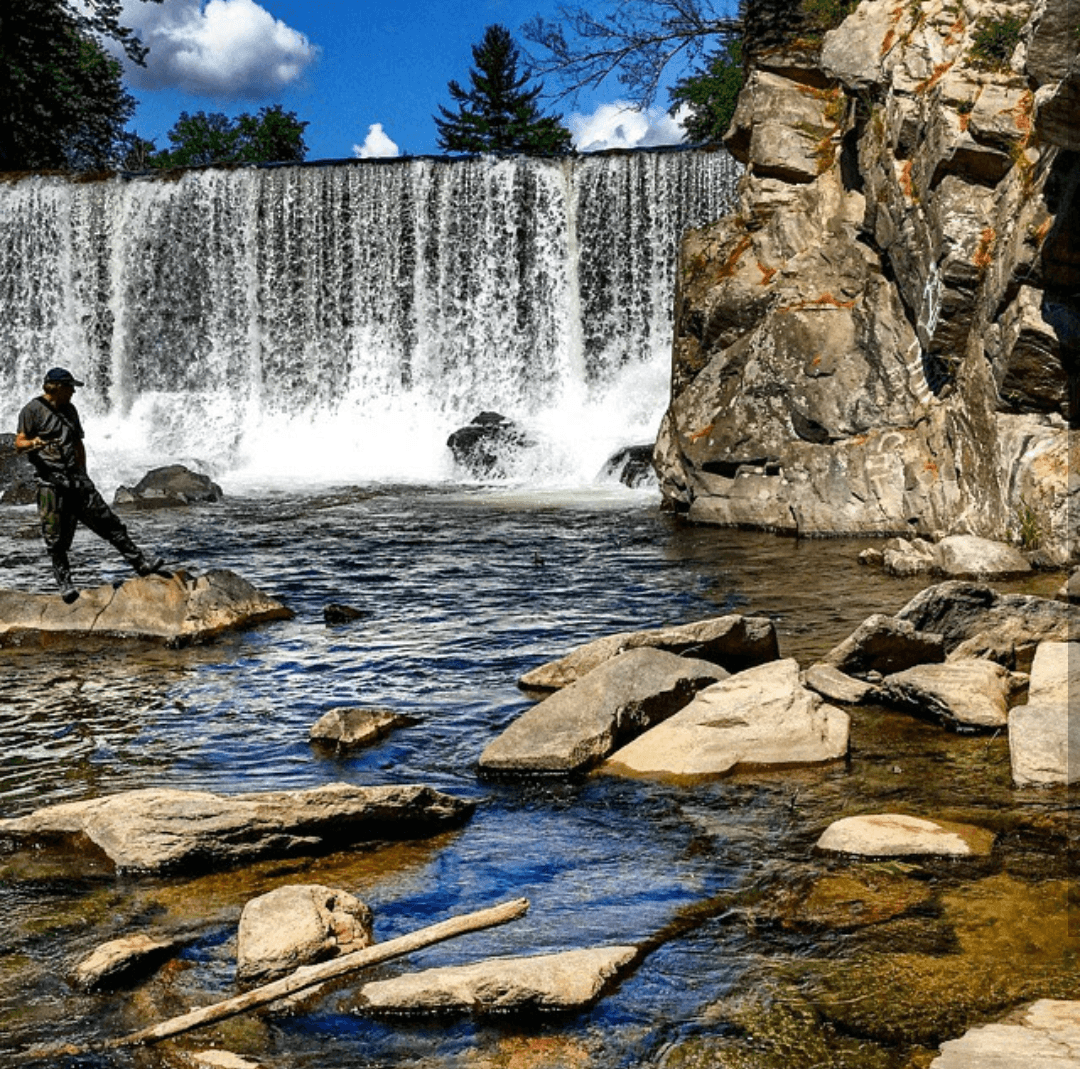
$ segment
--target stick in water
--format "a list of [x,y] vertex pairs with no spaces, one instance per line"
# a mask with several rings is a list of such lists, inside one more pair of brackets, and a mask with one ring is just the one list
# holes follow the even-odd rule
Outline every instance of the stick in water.
[[[495,926],[520,918],[529,908],[528,899],[521,898],[479,911],[452,918],[405,935],[319,964],[301,967],[288,976],[213,1005],[200,1008],[158,1024],[106,1042],[99,1049],[112,1049],[159,1041],[263,1006],[329,980],[412,952],[462,934]],[[65,1048],[65,1053],[77,1053],[70,1048]]]

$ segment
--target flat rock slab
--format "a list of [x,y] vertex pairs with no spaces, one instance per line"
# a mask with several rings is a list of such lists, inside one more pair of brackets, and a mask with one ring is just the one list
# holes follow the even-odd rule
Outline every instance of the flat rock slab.
[[24,843],[82,835],[99,847],[121,872],[153,872],[213,869],[272,856],[317,854],[357,842],[424,834],[468,819],[475,804],[419,785],[361,787],[338,783],[307,790],[223,796],[206,792],[151,788],[47,807],[20,818],[0,820],[0,837]]
[[994,839],[993,833],[975,826],[920,818],[906,815],[884,813],[843,818],[830,825],[816,843],[816,849],[828,852],[874,857],[938,856],[965,857],[990,855]]
[[1072,709],[1080,694],[1080,642],[1043,642],[1038,647],[1033,661],[1027,704],[1013,707],[1008,716],[1010,755],[1013,780],[1019,786],[1054,786],[1080,781],[1080,712]]
[[129,978],[148,972],[166,960],[194,937],[153,937],[143,932],[113,940],[101,945],[73,968],[72,979],[74,985],[81,990],[88,991],[118,986],[126,982]]
[[397,728],[416,724],[416,719],[399,715],[389,710],[346,707],[338,707],[327,711],[310,729],[309,738],[311,742],[343,749],[349,749],[369,745],[383,738]]
[[1080,1065],[1080,1002],[1044,999],[1012,1015],[1004,1021],[971,1029],[960,1038],[942,1043],[940,1055],[930,1063],[930,1069],[1065,1069]]
[[58,595],[33,594],[20,591],[0,590],[0,643],[34,632],[111,636],[163,640],[175,645],[204,641],[220,633],[293,616],[293,612],[229,570],[214,570],[195,577],[180,569],[169,578],[154,575],[131,579],[116,587],[110,585],[84,590],[74,604],[65,604]]
[[692,777],[727,773],[741,766],[794,766],[819,763],[843,757],[848,751],[850,721],[848,715],[800,684],[798,663],[792,658],[746,670],[703,690],[685,709],[614,753],[602,768],[610,773]]
[[1007,725],[1009,704],[1023,680],[992,660],[964,659],[941,664],[921,665],[886,677],[883,688],[888,700],[939,720],[947,726],[958,729],[993,729]]
[[803,673],[803,683],[827,700],[849,704],[859,704],[877,699],[879,691],[876,685],[857,679],[842,672],[834,666],[818,661]]
[[735,614],[705,620],[681,626],[612,634],[579,647],[560,659],[540,666],[521,677],[518,684],[525,689],[544,690],[558,689],[577,681],[607,660],[629,650],[650,647],[715,663],[732,672],[777,659],[779,655],[775,627],[770,619],[759,617],[746,617]]
[[396,1014],[422,1014],[436,1012],[506,1013],[511,1011],[566,1010],[587,1006],[595,1000],[607,982],[636,957],[637,949],[632,946],[614,946],[523,957],[492,959],[464,966],[438,968],[367,984],[360,990],[358,1008],[363,1011]]
[[866,619],[853,633],[830,651],[821,662],[847,675],[857,675],[873,672],[884,674],[894,673],[919,664],[941,662],[945,656],[942,635],[921,630],[909,623],[883,614],[875,614]]
[[681,710],[701,690],[728,675],[715,664],[651,648],[637,648],[606,660],[584,677],[559,690],[525,712],[484,750],[478,763],[482,773],[569,774],[589,768],[609,754],[617,745]]

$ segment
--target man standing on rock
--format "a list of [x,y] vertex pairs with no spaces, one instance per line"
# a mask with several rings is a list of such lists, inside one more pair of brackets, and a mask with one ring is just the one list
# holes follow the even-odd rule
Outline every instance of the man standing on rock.
[[87,474],[84,434],[76,408],[71,402],[75,389],[83,385],[65,368],[52,368],[45,375],[43,395],[30,401],[20,412],[15,443],[16,452],[27,453],[38,478],[38,508],[43,539],[51,558],[53,572],[63,600],[70,604],[80,596],[72,581],[68,553],[79,521],[112,544],[139,575],[162,574],[163,558],[149,560],[131,539],[125,526],[105,502]]

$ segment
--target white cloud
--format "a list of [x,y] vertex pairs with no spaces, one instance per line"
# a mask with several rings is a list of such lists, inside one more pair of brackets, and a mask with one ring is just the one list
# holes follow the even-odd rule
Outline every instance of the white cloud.
[[395,157],[401,154],[399,148],[386,134],[381,123],[375,123],[369,126],[368,132],[363,144],[353,144],[353,156],[360,158],[374,158]]
[[126,62],[125,75],[132,86],[141,89],[178,89],[194,94],[230,98],[262,99],[273,95],[295,82],[317,58],[320,51],[305,36],[274,17],[253,0],[166,0],[160,5],[127,0],[121,22],[132,27],[149,50],[145,68]]
[[654,107],[644,110],[623,102],[600,104],[592,114],[573,113],[567,121],[572,134],[575,147],[581,152],[601,151],[605,149],[654,147],[680,144],[685,141],[686,135],[681,119],[685,113],[682,109],[673,117],[660,107]]

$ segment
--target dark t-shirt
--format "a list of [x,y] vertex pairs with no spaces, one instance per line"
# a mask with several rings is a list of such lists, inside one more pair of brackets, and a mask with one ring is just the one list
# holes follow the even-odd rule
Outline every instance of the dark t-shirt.
[[39,437],[48,443],[44,448],[27,454],[39,479],[46,483],[63,486],[71,477],[80,474],[77,445],[85,437],[77,411],[72,404],[54,406],[41,397],[36,397],[20,411],[17,431],[29,438]]

